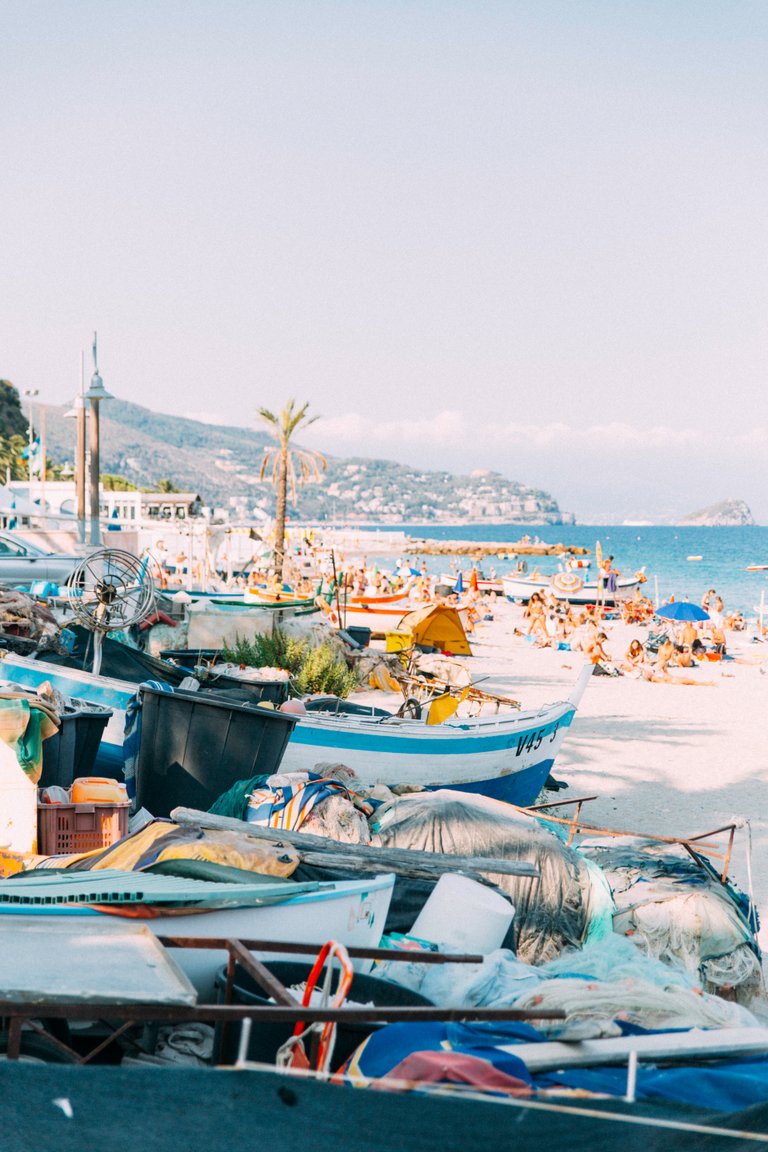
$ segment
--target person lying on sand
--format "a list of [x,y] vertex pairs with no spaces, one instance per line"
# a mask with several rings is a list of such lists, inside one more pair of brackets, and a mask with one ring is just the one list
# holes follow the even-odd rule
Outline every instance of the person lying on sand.
[[691,686],[716,686],[716,682],[699,680],[690,677],[674,675],[667,669],[660,671],[657,665],[643,673],[645,677],[649,682]]

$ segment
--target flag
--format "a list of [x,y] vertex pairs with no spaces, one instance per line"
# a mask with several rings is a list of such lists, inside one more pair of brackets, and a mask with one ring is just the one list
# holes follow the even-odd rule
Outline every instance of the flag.
[[34,475],[39,475],[42,467],[42,460],[40,439],[37,437],[22,451],[22,458],[27,460],[30,477]]

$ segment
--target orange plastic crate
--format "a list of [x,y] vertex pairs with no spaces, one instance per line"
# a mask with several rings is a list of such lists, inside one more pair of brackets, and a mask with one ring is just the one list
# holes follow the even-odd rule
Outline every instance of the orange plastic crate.
[[127,834],[130,803],[76,804],[39,804],[38,811],[39,852],[44,855],[54,855],[86,852],[110,846]]

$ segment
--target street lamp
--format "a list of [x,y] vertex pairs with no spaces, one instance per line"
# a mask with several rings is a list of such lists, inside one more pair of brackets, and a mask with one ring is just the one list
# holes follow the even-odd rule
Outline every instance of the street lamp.
[[28,420],[28,488],[30,505],[33,505],[32,492],[34,430],[33,421],[33,399],[39,395],[39,389],[23,389],[23,395],[29,399]]
[[76,443],[74,472],[78,531],[78,540],[81,544],[85,542],[86,536],[86,412],[84,396],[85,392],[84,381],[84,355],[81,351],[80,358],[80,391],[76,396],[70,409],[64,416],[76,419]]
[[97,334],[94,333],[93,351],[94,371],[89,388],[84,397],[90,404],[90,544],[97,547],[101,544],[100,521],[100,488],[99,479],[100,469],[99,450],[100,446],[99,405],[101,401],[114,398],[105,388],[98,370],[97,357]]

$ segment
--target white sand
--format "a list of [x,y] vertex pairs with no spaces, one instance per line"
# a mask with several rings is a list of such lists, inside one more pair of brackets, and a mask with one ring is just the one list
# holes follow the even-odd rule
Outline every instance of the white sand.
[[[750,821],[752,848],[752,882],[755,901],[766,922],[760,934],[761,947],[768,947],[768,765],[766,709],[768,702],[768,675],[760,671],[763,659],[768,673],[768,646],[729,633],[729,648],[740,660],[709,664],[680,674],[715,684],[711,687],[662,684],[626,677],[593,677],[555,764],[554,777],[568,782],[570,788],[552,795],[552,799],[596,795],[597,799],[584,806],[582,817],[597,825],[670,836],[688,836],[713,830],[737,819]],[[501,602],[494,622],[480,626],[473,641],[472,676],[489,675],[482,687],[514,696],[527,708],[566,697],[584,663],[580,653],[537,648],[513,634],[521,609]],[[621,658],[634,635],[644,641],[649,629],[608,623],[606,649],[613,658]],[[749,888],[748,829],[737,829],[730,874],[745,891]]]
[[[553,800],[594,794],[598,798],[583,807],[582,818],[601,826],[652,834],[686,836],[707,832],[738,819],[747,819],[751,828],[753,894],[759,911],[766,919],[760,938],[762,948],[768,947],[768,754],[765,746],[768,675],[760,672],[760,662],[768,659],[768,645],[750,644],[747,638],[729,634],[729,648],[751,663],[728,661],[685,671],[684,675],[713,682],[714,687],[671,685],[630,678],[593,677],[556,761],[553,776],[569,783],[568,789],[550,795]],[[469,662],[474,679],[485,677],[480,687],[519,699],[524,707],[535,707],[566,698],[584,664],[581,654],[535,647],[513,632],[522,615],[518,607],[499,601],[494,622],[478,625]],[[730,874],[745,892],[749,888],[748,830],[740,827],[736,834]],[[649,629],[608,623],[606,649],[613,658],[621,658],[634,635],[645,641]]]

